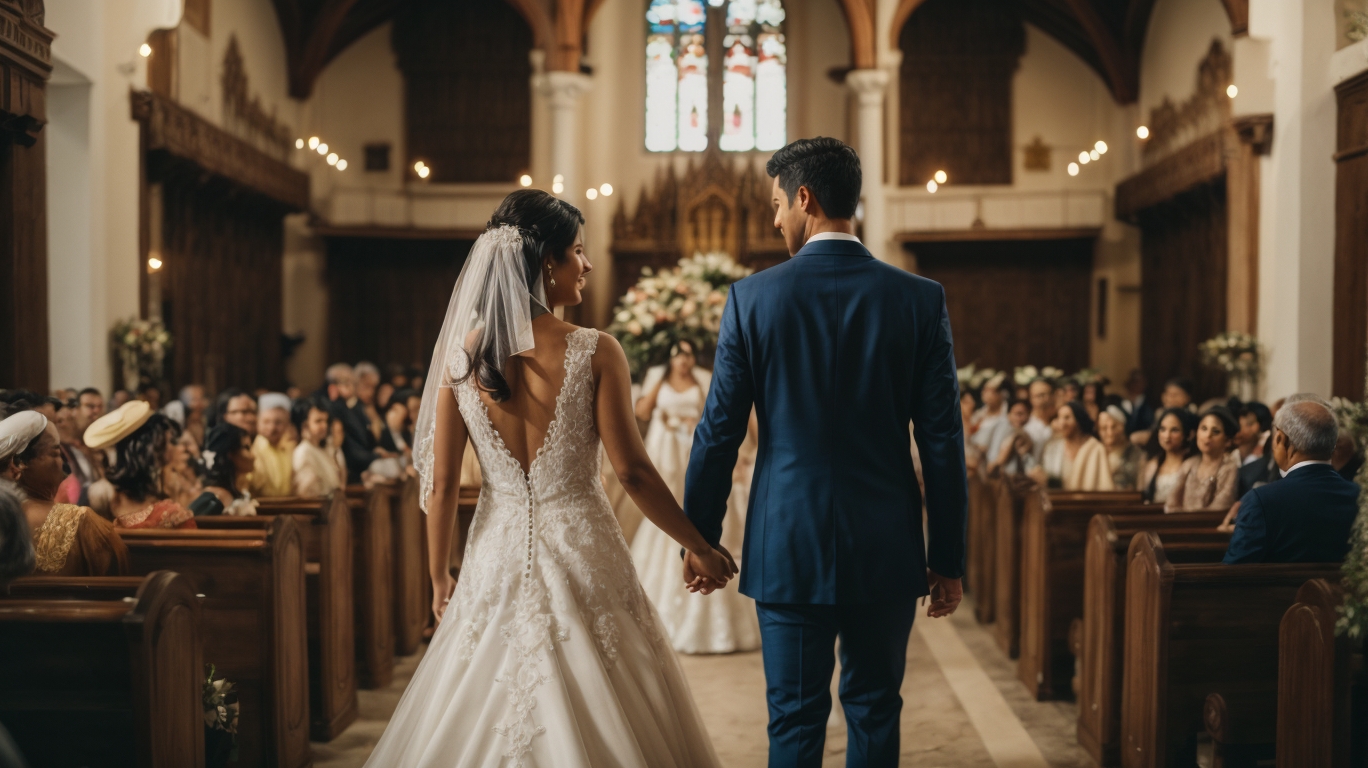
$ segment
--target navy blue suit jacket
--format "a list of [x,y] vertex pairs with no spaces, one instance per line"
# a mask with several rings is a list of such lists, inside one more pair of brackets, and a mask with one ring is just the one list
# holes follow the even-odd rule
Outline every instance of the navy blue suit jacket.
[[1352,524],[1357,514],[1359,486],[1341,477],[1330,465],[1309,465],[1293,471],[1279,481],[1255,488],[1241,499],[1235,530],[1223,561],[1227,564],[1258,563],[1341,562],[1347,554]]
[[759,440],[741,562],[740,591],[763,603],[852,604],[914,599],[928,593],[920,492],[910,456],[909,420],[913,422],[927,491],[930,568],[951,578],[963,576],[967,498],[962,425],[950,326],[942,286],[874,259],[858,241],[824,240],[806,245],[793,259],[733,284],[724,310],[710,392],[694,438],[686,479],[684,510],[707,540],[715,544],[720,538],[738,448],[745,435],[753,403],[758,416]]

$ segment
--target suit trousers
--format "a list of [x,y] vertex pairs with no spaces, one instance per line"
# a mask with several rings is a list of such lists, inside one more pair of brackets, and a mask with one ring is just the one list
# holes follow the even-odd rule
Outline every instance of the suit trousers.
[[847,768],[896,768],[900,747],[901,684],[904,676],[907,647],[917,605],[915,600],[857,605],[788,604],[757,602],[769,709],[769,768],[820,768],[831,705],[830,683],[835,661],[834,646],[838,637],[842,668],[839,692],[848,727]]

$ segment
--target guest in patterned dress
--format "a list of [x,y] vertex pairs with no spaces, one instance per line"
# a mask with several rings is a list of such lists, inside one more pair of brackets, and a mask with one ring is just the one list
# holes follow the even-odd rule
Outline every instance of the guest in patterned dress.
[[104,484],[92,484],[90,495],[92,506],[111,517],[118,528],[196,528],[192,512],[170,497],[165,481],[170,474],[169,469],[186,460],[185,449],[179,442],[179,427],[165,415],[154,413],[145,401],[131,401],[92,423],[83,438],[87,446],[113,454]]
[[14,482],[20,494],[24,515],[31,533],[37,573],[47,575],[82,576],[116,575],[128,572],[127,550],[112,526],[88,507],[56,502],[55,498],[68,473],[58,430],[42,415],[33,411],[22,411],[0,422],[0,467]]

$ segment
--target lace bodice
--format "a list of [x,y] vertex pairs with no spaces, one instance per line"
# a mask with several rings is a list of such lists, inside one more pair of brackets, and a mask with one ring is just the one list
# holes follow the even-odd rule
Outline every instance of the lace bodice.
[[[453,388],[482,469],[483,482],[456,590],[443,621],[443,629],[457,632],[463,655],[469,660],[501,604],[517,606],[512,620],[498,629],[518,662],[518,669],[502,671],[500,681],[508,686],[518,715],[496,729],[511,743],[508,756],[516,762],[540,730],[532,716],[533,690],[546,680],[536,671],[551,642],[593,642],[606,666],[618,659],[618,616],[625,614],[649,634],[656,631],[650,608],[636,575],[627,546],[600,481],[600,442],[594,419],[595,390],[590,362],[599,338],[596,329],[579,329],[568,335],[564,381],[544,443],[526,472],[506,448],[471,380]],[[584,626],[592,628],[593,638],[575,638],[557,622],[556,614],[577,610]],[[464,370],[450,371],[458,382]]]

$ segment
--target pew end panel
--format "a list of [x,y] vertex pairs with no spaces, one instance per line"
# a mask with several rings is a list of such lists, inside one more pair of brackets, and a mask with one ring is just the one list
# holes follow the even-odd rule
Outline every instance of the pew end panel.
[[993,527],[995,490],[992,481],[984,479],[980,472],[972,472],[968,478],[968,494],[969,518],[967,524],[967,586],[974,599],[975,618],[981,623],[990,623],[994,620],[995,598],[994,552],[995,532]]
[[428,598],[429,579],[426,566],[424,528],[425,517],[419,505],[419,481],[415,478],[410,478],[398,488],[391,498],[394,573],[393,577],[394,597],[395,646],[397,654],[406,656],[415,653],[421,644],[431,602]]
[[1279,630],[1279,649],[1276,734],[1276,765],[1280,768],[1349,768],[1356,757],[1360,765],[1368,756],[1364,751],[1365,711],[1363,707],[1366,686],[1360,681],[1359,697],[1354,697],[1356,660],[1362,677],[1362,653],[1348,637],[1334,635],[1337,612],[1345,593],[1338,582],[1317,578],[1302,585],[1292,606],[1283,615]]
[[1337,576],[1339,564],[1272,564],[1229,566],[1218,564],[1174,564],[1167,558],[1160,536],[1149,530],[1134,535],[1128,553],[1126,593],[1123,694],[1121,710],[1122,764],[1128,768],[1188,765],[1196,760],[1196,735],[1203,730],[1203,709],[1208,693],[1225,689],[1252,690],[1277,675],[1278,625],[1305,580]]
[[395,655],[392,521],[388,489],[382,487],[371,490],[360,486],[347,486],[346,495],[353,522],[353,584],[356,664],[359,687],[369,689],[383,688],[392,681]]
[[199,601],[187,577],[162,570],[140,578],[28,578],[15,581],[9,597],[0,597],[0,716],[33,766],[135,765],[141,768],[203,768],[205,757],[204,725],[200,689],[203,672]]

